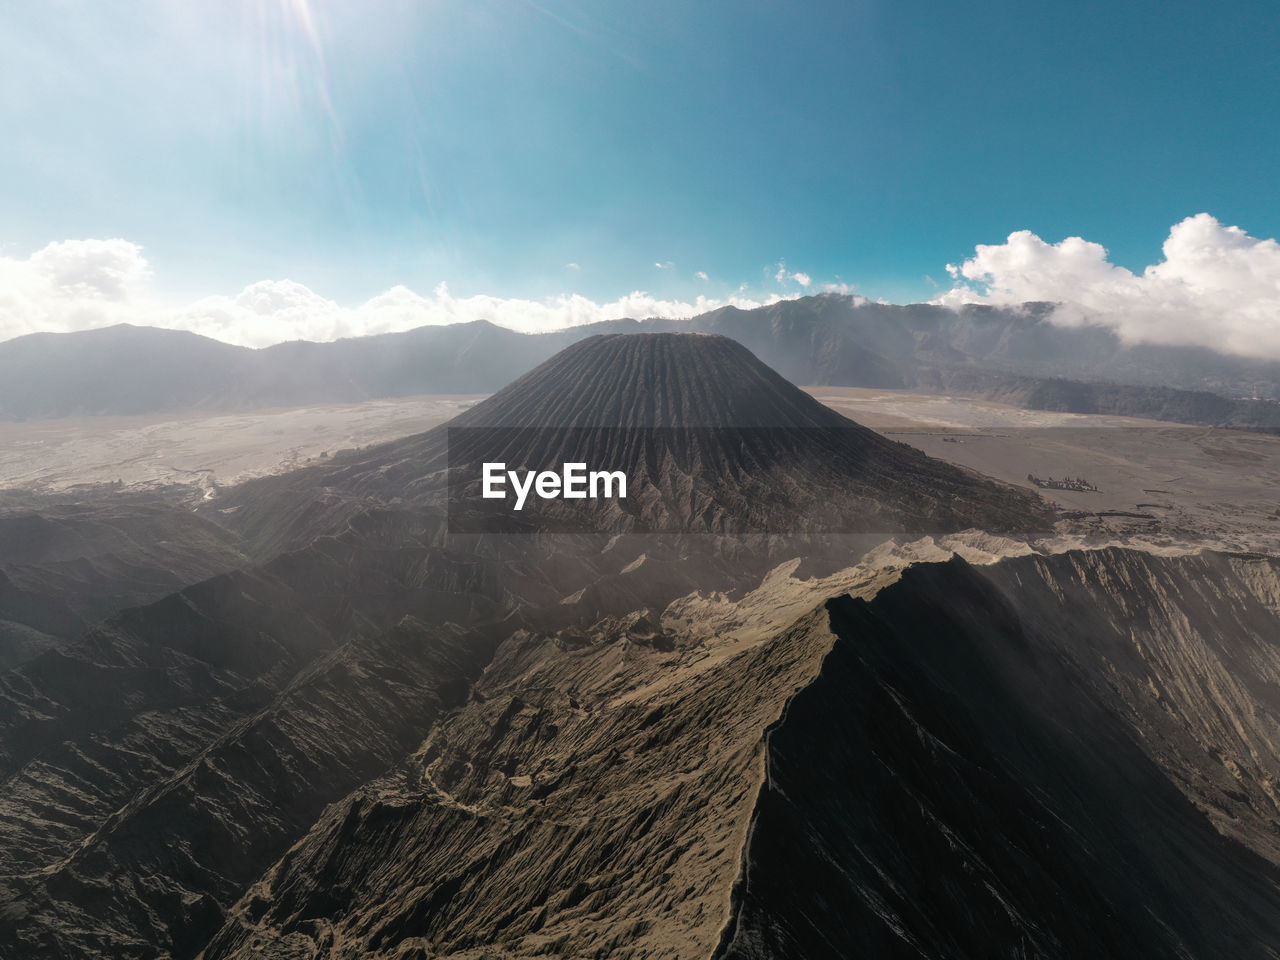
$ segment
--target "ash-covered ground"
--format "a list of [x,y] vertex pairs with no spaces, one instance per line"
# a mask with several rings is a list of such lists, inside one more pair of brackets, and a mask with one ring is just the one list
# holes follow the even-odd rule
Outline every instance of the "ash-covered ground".
[[[846,416],[934,456],[1034,490],[1069,512],[1089,515],[1063,521],[1062,532],[1083,542],[1126,539],[1159,548],[1193,543],[1234,550],[1280,551],[1280,516],[1275,491],[1280,483],[1280,436],[1123,417],[1034,411],[990,401],[885,390],[821,386],[806,388],[814,397]],[[216,489],[253,477],[279,473],[349,448],[364,446],[428,429],[475,404],[483,395],[432,395],[235,414],[77,418],[0,424],[0,489],[65,495],[73,486],[121,483],[127,488],[189,485],[193,500],[216,496]],[[1027,481],[1028,473],[1042,479],[1078,477],[1099,488],[1094,492],[1037,487]]]

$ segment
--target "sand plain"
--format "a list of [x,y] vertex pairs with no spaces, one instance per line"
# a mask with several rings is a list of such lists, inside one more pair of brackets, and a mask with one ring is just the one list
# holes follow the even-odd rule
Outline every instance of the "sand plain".
[[188,484],[207,490],[254,477],[282,472],[344,448],[358,447],[425,431],[455,416],[482,396],[431,395],[226,414],[188,413],[132,417],[111,416],[0,423],[0,489],[14,488],[37,493],[60,493],[76,485],[120,483],[127,488]]
[[[1195,542],[1235,550],[1280,551],[1280,437],[1132,418],[1034,411],[988,401],[875,389],[818,386],[804,388],[821,402],[891,438],[970,469],[1028,488],[1028,473],[1041,478],[1082,477],[1099,489],[1089,492],[1039,488],[1040,493],[1070,514],[1063,527],[1084,539],[1138,539],[1156,546]],[[0,424],[0,489],[19,489],[31,493],[65,493],[77,485],[120,482],[126,488],[187,484],[197,496],[215,496],[216,488],[256,476],[282,472],[339,449],[362,446],[428,430],[484,398],[480,395],[424,395],[393,399],[229,414],[188,413],[153,417],[92,417]]]
[[1033,488],[1027,478],[1082,478],[1098,488],[1095,492],[1038,488],[1042,496],[1066,510],[1081,532],[1092,532],[1094,540],[1140,538],[1156,546],[1195,542],[1224,549],[1271,552],[1280,551],[1280,436],[1132,418],[1036,411],[973,399],[851,388],[811,387],[806,389],[825,404],[893,439],[911,444],[924,452],[1011,483]]

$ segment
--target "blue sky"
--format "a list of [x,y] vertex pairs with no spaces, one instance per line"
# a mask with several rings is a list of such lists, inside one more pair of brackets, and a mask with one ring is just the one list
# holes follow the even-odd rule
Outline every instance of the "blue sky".
[[234,292],[257,281],[288,279],[341,303],[361,302],[398,284],[426,292],[444,280],[454,295],[541,298],[572,292],[603,302],[637,289],[668,298],[798,292],[795,279],[777,280],[779,262],[821,284],[845,282],[867,296],[899,302],[931,298],[951,283],[945,268],[1022,229],[1054,242],[1076,234],[1108,248],[1111,262],[1138,271],[1157,260],[1171,225],[1202,211],[1264,239],[1279,234],[1280,7],[1273,3],[1160,2],[1040,4],[1000,2],[709,3],[560,0],[198,0],[66,2],[9,5],[0,37],[0,211],[0,254],[17,259],[61,239],[121,238],[141,246],[157,286],[176,302]]

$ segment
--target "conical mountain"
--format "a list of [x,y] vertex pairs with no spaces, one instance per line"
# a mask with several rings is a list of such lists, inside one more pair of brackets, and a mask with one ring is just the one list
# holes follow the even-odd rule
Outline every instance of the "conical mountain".
[[849,428],[853,423],[823,405],[779,375],[738,342],[721,335],[670,333],[597,335],[570,346],[452,421],[450,427],[557,428]]
[[[628,498],[610,503],[528,503],[540,519],[512,518],[557,529],[564,516],[589,517],[587,528],[609,532],[828,533],[932,532],[977,527],[1000,530],[1028,530],[1047,527],[1048,508],[1037,497],[964,471],[885,438],[830,409],[781,377],[735,340],[715,335],[662,333],[597,336],[573,345],[446,425],[450,467],[473,471],[480,462],[502,462],[510,469],[555,470],[572,461],[627,476]],[[451,491],[451,507],[475,493],[460,495],[456,482]]]
[[[501,532],[869,534],[932,533],[974,528],[1017,533],[1049,528],[1052,511],[1038,496],[954,466],[887,439],[828,408],[780,376],[736,341],[719,335],[656,333],[594,336],[572,345],[459,416],[428,432],[350,454],[324,467],[241,487],[222,502],[221,509],[245,502],[244,520],[280,525],[282,513],[298,514],[302,488],[323,489],[326,496],[449,508],[450,528],[457,533]],[[559,471],[565,463],[585,463],[588,469],[624,473],[627,484],[626,498],[577,501],[531,497],[518,512],[510,501],[481,499],[481,476],[484,463],[502,463],[506,471]],[[331,515],[327,506],[306,509],[318,517]]]

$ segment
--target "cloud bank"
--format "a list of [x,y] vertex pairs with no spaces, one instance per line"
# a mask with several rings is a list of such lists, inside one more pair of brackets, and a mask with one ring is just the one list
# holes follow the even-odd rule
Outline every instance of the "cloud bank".
[[424,326],[484,320],[521,332],[539,332],[621,318],[687,318],[729,303],[747,309],[782,299],[776,295],[760,301],[736,296],[723,300],[699,296],[692,302],[659,299],[639,290],[611,302],[599,303],[577,294],[568,294],[542,301],[484,296],[454,297],[443,282],[428,297],[399,285],[354,308],[345,308],[292,281],[262,281],[247,288],[234,298],[218,296],[206,298],[176,312],[172,325],[213,338],[249,346],[262,346],[291,339],[328,340],[401,331]]
[[23,261],[0,256],[0,340],[36,330],[76,330],[136,319],[136,306],[146,298],[152,274],[139,246],[121,239],[105,240],[74,240],[51,243]]
[[720,299],[700,295],[691,301],[660,299],[638,290],[609,302],[597,302],[577,294],[565,294],[542,301],[484,296],[455,297],[442,282],[427,297],[399,285],[355,307],[343,306],[292,280],[266,280],[250,285],[235,296],[213,295],[176,308],[162,304],[155,293],[152,272],[139,246],[123,239],[63,241],[51,244],[24,259],[0,256],[0,341],[33,332],[69,332],[125,322],[187,330],[230,343],[258,347],[295,339],[325,341],[345,337],[397,332],[420,326],[485,320],[523,332],[536,332],[620,318],[687,318],[728,304],[747,309],[783,300],[779,294],[753,297],[742,292]]
[[[428,296],[398,285],[357,306],[341,305],[291,280],[263,280],[232,296],[214,295],[178,307],[161,301],[150,266],[138,244],[118,239],[57,241],[25,258],[0,256],[0,340],[38,331],[75,331],[125,322],[189,330],[230,343],[258,347],[292,339],[325,340],[406,330],[419,326],[485,320],[520,331],[536,332],[619,318],[685,318],[729,304],[747,309],[818,290],[849,293],[852,287],[819,282],[779,261],[765,274],[781,285],[783,293],[753,293],[744,286],[728,296],[664,300],[638,290],[606,303],[574,293],[541,300],[455,295],[441,282]],[[1103,245],[1074,236],[1053,244],[1028,231],[1013,232],[1003,244],[976,246],[974,256],[948,268],[955,285],[932,302],[955,307],[967,303],[1015,305],[1033,300],[1059,303],[1051,318],[1062,325],[1104,324],[1125,340],[1201,346],[1231,353],[1280,359],[1280,246],[1275,239],[1258,239],[1203,212],[1173,226],[1163,246],[1163,260],[1136,273],[1111,262]]]
[[977,245],[974,256],[947,269],[958,283],[933,302],[953,306],[969,303],[1008,305],[1037,300],[1059,303],[1052,320],[1065,325],[1101,324],[1112,328],[1126,341],[1200,346],[1236,354],[1280,358],[1280,246],[1275,239],[1256,239],[1237,226],[1225,226],[1205,212],[1174,224],[1163,246],[1163,260],[1138,274],[1110,262],[1105,247],[1074,236],[1051,245],[1030,231],[1015,232],[1001,245]]

